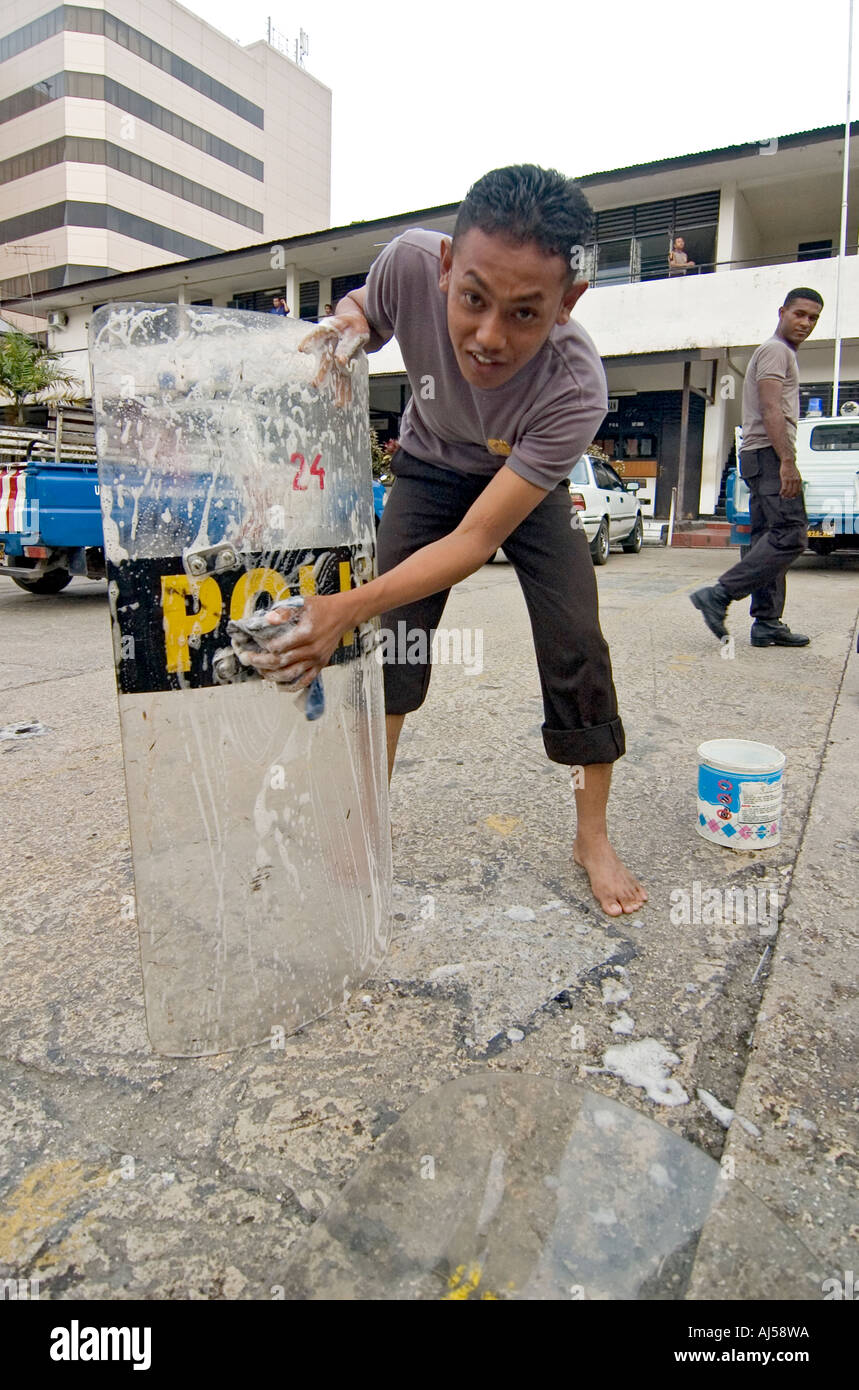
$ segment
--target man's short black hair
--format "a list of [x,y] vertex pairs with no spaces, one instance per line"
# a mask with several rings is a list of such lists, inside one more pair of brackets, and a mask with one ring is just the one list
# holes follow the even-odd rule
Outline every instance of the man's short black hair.
[[788,307],[794,300],[803,299],[817,303],[823,308],[824,302],[820,294],[815,290],[806,287],[794,288],[787,294],[782,307]]
[[502,235],[519,246],[533,241],[544,253],[561,256],[570,267],[569,280],[576,279],[583,265],[584,249],[592,237],[594,218],[590,204],[579,186],[555,170],[546,170],[531,164],[502,167],[489,172],[472,185],[459,209],[454,231],[453,242],[475,227],[488,235]]

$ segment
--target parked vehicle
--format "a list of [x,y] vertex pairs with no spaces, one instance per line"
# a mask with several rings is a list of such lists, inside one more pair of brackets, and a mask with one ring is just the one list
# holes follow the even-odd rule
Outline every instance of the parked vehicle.
[[374,479],[372,483],[374,511],[376,527],[378,527],[387,498],[388,489],[385,484],[378,479]]
[[[842,549],[859,549],[859,418],[851,416],[835,417],[806,417],[797,423],[796,463],[803,480],[803,492],[808,521],[808,546],[815,554],[826,555]],[[745,553],[751,528],[748,487],[738,472],[732,472],[726,486],[726,515],[731,524],[731,540]],[[741,448],[741,432],[737,430],[737,456]]]
[[[61,414],[54,430],[0,429],[0,577],[5,576],[30,593],[45,595],[60,593],[76,575],[96,580],[105,578],[104,542],[95,451],[90,432],[89,442],[63,427]],[[374,481],[373,500],[377,526],[388,493],[383,484]]]
[[608,561],[610,545],[620,543],[625,553],[639,553],[643,539],[643,519],[637,495],[640,486],[638,482],[625,483],[608,463],[584,453],[569,475],[572,506],[579,514],[590,544],[594,563],[601,566]]
[[91,432],[64,429],[63,412],[58,412],[52,429],[36,430],[0,427],[0,576],[9,576],[19,587],[36,594],[56,594],[68,585],[75,574],[97,580],[105,577],[103,537],[95,453]]

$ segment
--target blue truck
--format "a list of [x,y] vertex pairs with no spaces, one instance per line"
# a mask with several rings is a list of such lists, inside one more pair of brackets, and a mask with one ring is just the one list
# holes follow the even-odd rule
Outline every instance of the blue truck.
[[[77,576],[96,580],[105,578],[104,544],[95,449],[92,436],[63,427],[61,412],[53,429],[33,430],[0,427],[0,577],[5,575],[26,592],[42,595],[58,594]],[[373,480],[374,509],[377,525],[387,496],[383,483]]]
[[57,594],[77,575],[99,580],[105,576],[103,536],[93,435],[63,427],[63,413],[58,411],[53,428],[43,429],[0,428],[0,572],[20,587],[34,594]]

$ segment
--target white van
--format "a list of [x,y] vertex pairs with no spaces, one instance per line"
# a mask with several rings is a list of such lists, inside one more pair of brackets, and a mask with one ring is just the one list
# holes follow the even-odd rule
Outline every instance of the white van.
[[[796,463],[803,480],[803,492],[808,521],[809,548],[819,554],[830,554],[836,549],[859,549],[859,414],[834,417],[806,416],[797,424]],[[748,488],[739,477],[733,503],[738,518],[748,512]],[[737,457],[742,447],[741,431],[736,429]]]

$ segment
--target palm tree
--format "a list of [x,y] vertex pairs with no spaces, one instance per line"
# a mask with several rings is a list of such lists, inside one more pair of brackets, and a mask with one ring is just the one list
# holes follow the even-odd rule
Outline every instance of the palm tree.
[[9,399],[17,408],[17,424],[24,424],[24,403],[49,399],[70,402],[83,399],[83,385],[63,363],[60,354],[35,342],[25,333],[13,331],[0,336],[0,400]]

